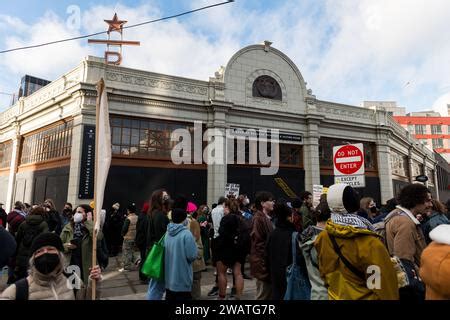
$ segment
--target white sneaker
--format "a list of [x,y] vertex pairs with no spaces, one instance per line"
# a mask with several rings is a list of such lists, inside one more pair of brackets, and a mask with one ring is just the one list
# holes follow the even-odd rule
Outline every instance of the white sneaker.
[[130,270],[123,268],[121,268],[117,271],[122,272],[129,272]]
[[232,274],[232,271],[229,267],[227,270],[227,274]]

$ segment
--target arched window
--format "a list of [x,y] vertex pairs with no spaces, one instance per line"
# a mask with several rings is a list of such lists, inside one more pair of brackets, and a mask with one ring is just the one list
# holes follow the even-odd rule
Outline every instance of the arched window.
[[253,87],[252,92],[253,97],[259,97],[271,99],[276,100],[282,100],[282,92],[280,86],[277,81],[273,78],[267,75],[263,75],[255,79],[253,83]]

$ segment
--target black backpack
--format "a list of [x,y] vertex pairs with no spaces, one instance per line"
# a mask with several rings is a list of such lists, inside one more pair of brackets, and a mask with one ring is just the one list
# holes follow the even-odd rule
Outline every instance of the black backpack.
[[236,234],[234,238],[235,245],[236,245],[238,249],[244,252],[250,252],[251,242],[250,234],[251,228],[251,223],[242,216],[236,216],[238,219],[238,229]]

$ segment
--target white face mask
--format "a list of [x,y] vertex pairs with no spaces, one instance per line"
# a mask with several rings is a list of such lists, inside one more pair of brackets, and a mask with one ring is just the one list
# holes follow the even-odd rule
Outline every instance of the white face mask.
[[81,213],[77,213],[79,212],[75,213],[74,217],[74,221],[75,223],[79,223],[82,222],[83,218],[83,214]]

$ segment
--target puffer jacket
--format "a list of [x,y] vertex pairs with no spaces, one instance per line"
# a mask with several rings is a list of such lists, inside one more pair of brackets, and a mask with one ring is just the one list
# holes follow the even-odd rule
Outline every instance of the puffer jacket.
[[444,224],[439,226],[438,226],[430,232],[430,237],[433,241],[422,253],[421,260],[420,275],[426,286],[426,300],[450,300],[450,225]]
[[266,261],[267,257],[266,252],[266,247],[267,241],[269,234],[273,231],[273,227],[272,223],[266,216],[263,212],[257,211],[254,216],[252,223],[253,223],[251,234],[250,233],[251,239],[250,266],[251,273],[256,279],[267,282],[270,282],[270,275],[268,270],[266,266]]
[[314,243],[318,236],[318,235],[324,230],[316,226],[311,226],[304,230],[300,237],[301,241],[301,247],[304,258],[305,258],[308,275],[311,285],[311,300],[328,300],[328,290],[325,286],[323,279],[321,277],[319,269],[317,252],[314,246]]
[[[336,224],[329,220],[326,225],[326,232],[322,232],[317,238],[315,245],[318,256],[320,274],[325,284],[328,288],[328,296],[330,300],[395,300],[399,299],[397,276],[389,255],[384,245],[377,234],[367,229],[358,228]],[[362,279],[347,268],[335,251],[329,236],[330,234],[334,236],[343,256],[355,267],[366,275],[366,279]],[[380,288],[369,289],[367,283],[368,278],[373,274],[368,268],[371,266],[376,266],[380,268]]]
[[[30,274],[27,278],[29,285],[29,300],[75,300],[74,292],[67,284],[67,278],[64,274],[61,265],[60,268],[48,275],[41,274],[32,266]],[[2,299],[15,300],[16,298],[16,285],[13,284],[4,290],[1,296]]]
[[31,245],[34,239],[40,234],[49,230],[47,223],[44,218],[40,215],[28,215],[25,220],[19,227],[16,236],[16,241],[18,246],[16,262],[16,265],[27,268],[28,264],[32,252],[30,252]]

